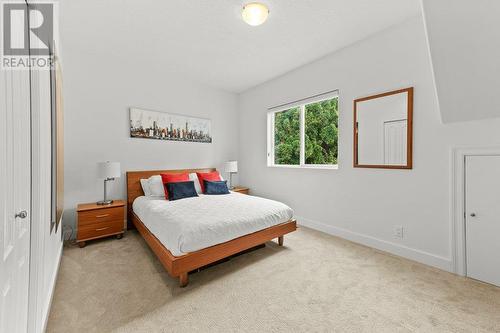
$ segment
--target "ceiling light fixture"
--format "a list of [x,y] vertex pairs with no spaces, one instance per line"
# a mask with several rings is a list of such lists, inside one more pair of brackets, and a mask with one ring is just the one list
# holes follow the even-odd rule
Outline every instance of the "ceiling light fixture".
[[242,17],[244,21],[248,24],[252,26],[257,26],[263,24],[267,19],[269,14],[269,10],[264,4],[253,2],[255,3],[249,3],[244,6],[242,12]]

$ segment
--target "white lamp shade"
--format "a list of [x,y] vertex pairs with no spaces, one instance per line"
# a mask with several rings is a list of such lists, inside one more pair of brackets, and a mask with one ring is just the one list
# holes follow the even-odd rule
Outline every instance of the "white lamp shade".
[[120,177],[121,173],[120,168],[120,163],[118,162],[112,162],[106,161],[108,162],[102,162],[98,163],[98,174],[99,178],[115,178]]
[[238,165],[237,161],[229,161],[225,163],[225,172],[232,173],[237,173],[238,171]]

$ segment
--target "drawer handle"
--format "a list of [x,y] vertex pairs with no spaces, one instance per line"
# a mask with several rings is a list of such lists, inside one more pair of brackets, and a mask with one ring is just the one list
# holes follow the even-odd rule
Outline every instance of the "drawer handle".
[[100,231],[108,229],[110,227],[102,227],[104,228],[98,228],[94,230],[99,231]]
[[100,215],[97,215],[96,218],[101,218],[109,216],[111,214],[104,214]]

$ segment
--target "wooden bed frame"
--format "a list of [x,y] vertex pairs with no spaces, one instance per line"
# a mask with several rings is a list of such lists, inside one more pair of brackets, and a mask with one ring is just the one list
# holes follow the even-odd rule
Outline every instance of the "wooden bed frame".
[[153,175],[157,175],[163,173],[181,173],[204,172],[216,171],[216,168],[206,168],[202,169],[161,170],[143,171],[130,171],[126,173],[127,183],[127,199],[128,221],[134,225],[168,272],[173,277],[178,277],[181,288],[188,284],[188,272],[202,267],[277,238],[279,246],[283,246],[284,235],[296,230],[296,220],[291,220],[226,242],[180,256],[173,256],[171,252],[153,235],[133,211],[132,206],[133,201],[139,196],[144,195],[140,183],[140,179],[148,178]]

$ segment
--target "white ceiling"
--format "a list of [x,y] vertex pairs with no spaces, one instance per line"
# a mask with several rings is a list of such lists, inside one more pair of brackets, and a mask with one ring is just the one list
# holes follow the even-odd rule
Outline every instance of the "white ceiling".
[[252,27],[241,21],[241,8],[244,3],[252,1],[230,0],[65,0],[60,2],[61,20],[61,29],[64,51],[71,47],[71,53],[98,54],[104,57],[126,57],[131,66],[139,66],[146,62],[157,65],[159,69],[175,72],[205,84],[228,91],[238,93],[299,67],[420,13],[420,0],[261,0],[271,9],[268,21],[260,27]]

